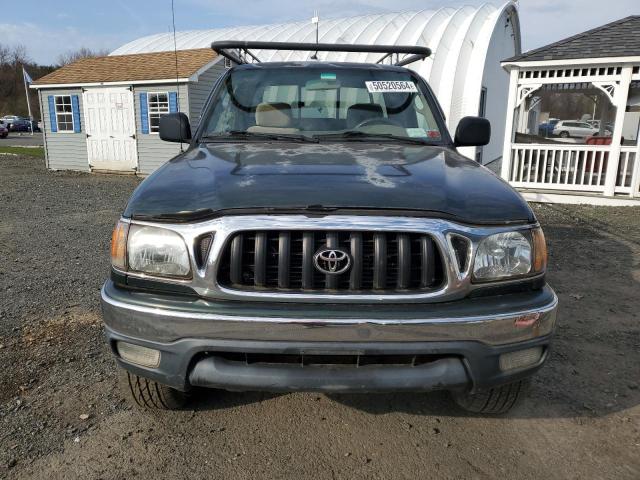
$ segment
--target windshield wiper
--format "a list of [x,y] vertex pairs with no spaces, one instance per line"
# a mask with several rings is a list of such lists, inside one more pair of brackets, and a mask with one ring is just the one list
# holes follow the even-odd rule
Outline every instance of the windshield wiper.
[[430,146],[438,146],[438,144],[432,143],[416,138],[399,136],[397,135],[382,133],[370,133],[354,130],[350,130],[345,132],[326,134],[322,134],[314,135],[314,138],[319,139],[340,139],[357,140],[355,141],[370,139],[379,139],[396,140],[408,143]]
[[201,140],[210,141],[236,139],[248,139],[253,138],[283,141],[289,141],[304,142],[319,143],[318,139],[299,134],[282,134],[258,132],[252,132],[241,130],[231,130],[219,134],[209,135],[202,137]]

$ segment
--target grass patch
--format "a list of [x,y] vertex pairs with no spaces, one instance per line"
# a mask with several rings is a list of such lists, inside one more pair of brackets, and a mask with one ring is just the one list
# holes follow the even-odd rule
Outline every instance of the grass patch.
[[10,153],[20,155],[27,155],[39,158],[44,158],[45,154],[44,153],[44,147],[18,147],[4,146],[0,146],[0,153]]

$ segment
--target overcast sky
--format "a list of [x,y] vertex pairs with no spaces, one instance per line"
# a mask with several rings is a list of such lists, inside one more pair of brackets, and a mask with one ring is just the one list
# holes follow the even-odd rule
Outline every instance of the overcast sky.
[[[4,3],[0,17],[0,44],[24,44],[33,60],[43,64],[53,64],[61,53],[82,47],[112,50],[129,41],[145,35],[169,31],[171,23],[171,0],[33,0],[22,3],[10,0]],[[177,29],[181,30],[293,21],[310,18],[314,9],[318,9],[322,18],[354,15],[376,12],[392,12],[406,10],[433,9],[444,6],[479,5],[487,2],[471,0],[314,0],[175,0]],[[636,0],[523,0],[519,2],[524,50],[532,49],[629,15],[640,14],[640,3]],[[496,6],[502,1],[492,1]]]

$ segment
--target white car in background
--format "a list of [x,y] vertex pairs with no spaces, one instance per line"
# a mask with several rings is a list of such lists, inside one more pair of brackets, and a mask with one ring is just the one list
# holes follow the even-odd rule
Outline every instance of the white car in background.
[[14,115],[6,115],[0,118],[0,122],[2,122],[6,125],[8,126],[14,122],[15,120],[19,120],[21,117]]
[[[564,120],[566,121],[561,121],[556,124],[553,131],[553,135],[565,138],[575,137],[578,138],[584,138],[596,135],[599,133],[599,129],[586,122],[571,120]],[[611,135],[611,132],[605,130],[605,135]]]

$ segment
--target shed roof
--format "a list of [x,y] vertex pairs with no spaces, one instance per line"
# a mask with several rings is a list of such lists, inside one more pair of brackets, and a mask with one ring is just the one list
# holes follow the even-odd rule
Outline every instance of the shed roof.
[[629,16],[545,46],[524,53],[505,60],[505,62],[518,62],[591,58],[623,57],[632,56],[640,56],[640,16]]
[[171,51],[85,58],[64,66],[45,76],[33,82],[33,85],[76,84],[161,80],[167,79],[188,78],[214,59],[217,55],[209,48],[202,48],[198,49],[182,50],[177,52],[177,73],[176,69],[176,54]]

